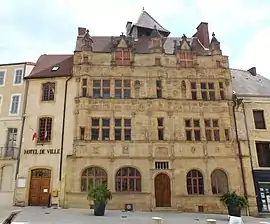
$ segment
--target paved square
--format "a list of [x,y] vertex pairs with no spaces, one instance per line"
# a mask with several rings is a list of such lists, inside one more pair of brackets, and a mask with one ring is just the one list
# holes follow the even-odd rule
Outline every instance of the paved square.
[[[93,212],[89,210],[83,209],[55,209],[51,208],[31,207],[20,208],[16,207],[12,207],[8,208],[0,208],[0,220],[2,221],[11,211],[21,209],[22,211],[14,221],[20,222],[26,221],[31,224],[89,224],[89,223],[94,224],[142,224],[151,223],[151,217],[162,217],[164,220],[164,224],[197,224],[206,223],[206,218],[216,219],[218,223],[229,223],[226,215],[205,214],[201,213],[189,213],[157,212],[132,212],[110,211],[106,211],[106,215],[103,217],[97,217],[93,216]],[[270,218],[264,218],[244,217],[244,223],[251,223],[270,222]],[[126,215],[128,218],[121,218],[122,215]]]

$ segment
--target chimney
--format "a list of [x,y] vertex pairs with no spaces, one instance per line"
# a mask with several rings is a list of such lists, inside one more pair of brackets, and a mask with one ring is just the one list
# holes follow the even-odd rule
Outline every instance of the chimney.
[[86,32],[86,28],[80,27],[78,29],[78,33],[79,37],[80,35],[84,35]]
[[251,74],[251,75],[256,76],[257,75],[256,68],[257,67],[253,67],[249,69],[248,68],[248,72],[252,73]]
[[210,42],[209,38],[208,23],[204,22],[201,22],[197,28],[197,33],[193,36],[196,36],[205,48],[209,48],[209,42]]
[[130,32],[132,24],[132,22],[128,21],[126,24],[126,36],[130,36]]

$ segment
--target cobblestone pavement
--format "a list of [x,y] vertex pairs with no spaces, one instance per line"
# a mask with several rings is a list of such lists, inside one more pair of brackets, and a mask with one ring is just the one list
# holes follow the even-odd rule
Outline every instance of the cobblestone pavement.
[[[219,224],[228,223],[228,216],[224,215],[209,214],[197,213],[184,213],[162,212],[132,212],[110,211],[106,211],[105,217],[97,217],[93,216],[92,211],[84,209],[55,209],[51,208],[31,207],[20,208],[16,207],[12,207],[8,208],[0,208],[0,223],[11,211],[16,210],[22,210],[15,220],[15,222],[27,222],[31,224],[89,224],[114,224],[118,223],[123,224],[138,224],[138,222],[141,224],[151,223],[151,217],[160,217],[164,219],[164,224],[177,224],[181,223],[186,224],[197,224],[206,223],[206,219],[216,219]],[[244,223],[250,224],[264,222],[270,222],[270,218],[265,218],[243,217]],[[123,214],[127,216],[126,218],[122,218]]]

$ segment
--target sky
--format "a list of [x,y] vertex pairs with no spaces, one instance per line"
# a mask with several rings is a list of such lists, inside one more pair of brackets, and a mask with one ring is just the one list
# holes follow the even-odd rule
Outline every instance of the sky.
[[116,36],[125,31],[126,21],[136,22],[143,8],[164,27],[171,32],[170,36],[179,37],[183,35],[191,36],[196,32],[196,28],[200,22],[208,22],[210,35],[215,31],[216,37],[220,42],[223,54],[229,55],[230,67],[245,70],[255,66],[258,73],[270,79],[270,67],[267,62],[270,57],[270,45],[268,41],[270,34],[270,0],[168,0],[164,1],[150,0],[69,0],[1,0],[0,11],[0,64],[27,61],[36,62],[40,54],[72,54],[75,47],[78,26],[88,28],[91,36],[99,36],[103,35]]

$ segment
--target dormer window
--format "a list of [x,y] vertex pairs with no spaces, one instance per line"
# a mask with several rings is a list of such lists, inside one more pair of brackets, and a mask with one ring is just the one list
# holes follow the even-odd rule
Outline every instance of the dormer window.
[[54,66],[52,69],[52,71],[56,71],[59,70],[60,67],[58,66]]
[[116,65],[130,65],[131,56],[130,55],[130,50],[128,49],[120,49],[115,52],[115,57]]
[[180,52],[179,55],[179,59],[180,67],[188,68],[193,67],[193,56],[191,52]]

